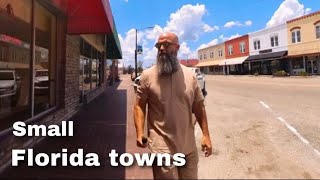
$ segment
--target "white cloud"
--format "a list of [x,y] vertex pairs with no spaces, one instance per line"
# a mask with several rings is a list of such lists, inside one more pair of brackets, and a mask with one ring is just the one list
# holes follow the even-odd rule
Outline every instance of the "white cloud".
[[305,14],[310,14],[310,13],[312,9],[310,8],[306,8],[305,10]]
[[186,42],[182,42],[181,44],[180,42],[180,47],[178,57],[181,59],[186,59],[188,58],[190,53],[191,53],[191,51]]
[[217,29],[217,27],[213,27],[213,28],[203,22],[203,17],[207,12],[205,6],[206,5],[200,4],[192,5],[188,4],[183,6],[178,10],[170,15],[170,18],[165,28],[163,29],[166,31],[171,31],[177,33],[177,34],[182,42],[184,41],[188,41],[189,40],[194,41],[198,40],[200,35],[205,31],[206,32],[210,32]]
[[291,19],[293,19],[297,17],[302,16],[311,12],[311,8],[307,8],[305,9],[303,4],[299,3],[299,1],[297,0],[284,0],[280,5],[271,18],[268,22],[266,26],[267,28],[275,26],[282,24]]
[[219,40],[217,39],[213,39],[213,40],[206,44],[205,44],[200,45],[199,49],[198,47],[197,50],[206,48],[210,46],[213,46],[219,43]]
[[[143,67],[148,67],[156,62],[157,49],[153,46],[156,42],[160,34],[166,31],[170,31],[175,33],[179,36],[180,48],[178,58],[184,59],[189,58],[198,58],[197,50],[193,51],[190,48],[187,42],[190,41],[197,41],[201,35],[215,31],[219,30],[218,26],[206,24],[203,20],[204,16],[208,14],[205,5],[201,4],[192,5],[188,4],[183,6],[175,12],[171,14],[164,28],[156,24],[153,29],[145,29],[139,30],[138,37],[138,43],[143,45],[143,54],[138,55],[138,60],[143,60]],[[120,34],[119,37],[122,50],[123,57],[123,61],[127,67],[129,64],[134,65],[135,36],[135,29],[130,29],[123,38]],[[213,40],[206,45],[212,45],[217,44],[218,40],[215,41]],[[142,27],[136,27],[139,28],[144,28]]]
[[[197,41],[202,34],[212,32],[220,29],[218,26],[211,26],[203,21],[203,17],[207,14],[207,9],[206,11],[205,5],[201,4],[192,5],[188,4],[183,6],[175,12],[171,14],[169,18],[165,27],[162,27],[156,24],[153,29],[143,29],[139,31],[138,36],[138,43],[143,45],[143,54],[138,55],[138,60],[142,60],[144,62],[143,66],[147,67],[155,63],[156,59],[157,49],[153,47],[158,38],[160,34],[166,31],[172,31],[178,35],[180,44],[180,48],[178,58],[197,58],[197,51],[192,51],[186,42],[191,41]],[[123,53],[123,61],[127,67],[129,64],[134,65],[135,36],[135,30],[131,29],[125,34],[125,38],[119,35],[120,42]]]
[[128,0],[123,0],[126,2],[128,2]]
[[229,40],[234,39],[241,36],[239,35],[241,34],[236,33],[238,34],[233,35],[226,39]]
[[210,27],[209,25],[205,24],[204,24],[203,28],[204,32],[212,32],[216,30],[219,30],[219,27],[218,26]]
[[234,22],[236,21],[229,21],[231,22],[227,22],[224,26],[226,28],[230,28],[236,26],[241,26],[242,24],[238,21]]
[[238,34],[235,34],[229,37],[224,37],[224,35],[223,34],[218,37],[219,38],[214,39],[208,43],[206,44],[202,44],[197,48],[196,53],[199,49],[203,49],[206,48],[210,46],[213,46],[226,41],[229,40],[236,38],[241,36],[241,35],[237,33]]
[[224,35],[223,34],[219,36],[219,38],[222,42],[233,39],[241,36],[239,35],[241,34],[236,33],[238,34],[231,35],[230,37],[224,37]]
[[158,37],[159,37],[160,34],[164,32],[163,27],[162,29],[159,25],[155,25],[153,29],[151,30],[147,30],[146,33],[146,37],[149,41],[150,40],[154,41],[154,43],[156,42]]
[[223,42],[225,39],[225,38],[223,34],[219,36],[219,40],[220,38]]
[[251,26],[252,25],[252,21],[250,20],[249,20],[245,22],[246,27],[247,26]]
[[224,26],[226,28],[238,27],[245,26],[251,26],[252,25],[252,21],[250,20],[246,20],[248,21],[244,22],[244,24],[238,21],[231,21],[227,22]]

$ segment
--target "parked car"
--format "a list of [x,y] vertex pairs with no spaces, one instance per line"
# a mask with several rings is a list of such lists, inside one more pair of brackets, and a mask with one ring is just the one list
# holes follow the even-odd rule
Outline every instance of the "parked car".
[[1,99],[6,98],[10,98],[11,100],[11,105],[14,106],[16,105],[19,97],[20,89],[20,77],[17,76],[15,70],[10,70],[6,69],[4,70],[0,70],[0,97]]
[[199,85],[204,96],[208,95],[207,94],[206,88],[205,85],[206,81],[205,83],[205,78],[204,73],[201,72],[199,68],[191,67],[189,68],[194,72],[197,79]]
[[140,84],[140,82],[141,76],[138,76],[138,77],[134,79],[133,83],[134,91],[137,92],[137,89]]
[[[135,74],[135,72],[132,72],[131,75],[131,80],[134,81],[136,79]],[[141,74],[142,73],[137,73],[137,76],[138,78]]]
[[43,94],[45,95],[49,93],[49,78],[48,69],[42,69],[40,70],[36,70],[35,74],[34,87],[36,96],[37,95]]

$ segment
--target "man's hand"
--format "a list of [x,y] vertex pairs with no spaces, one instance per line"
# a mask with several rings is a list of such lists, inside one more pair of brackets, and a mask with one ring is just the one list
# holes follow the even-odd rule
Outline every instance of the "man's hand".
[[140,135],[139,137],[138,135],[136,142],[138,147],[142,148],[146,148],[147,146],[147,138],[142,135]]
[[210,137],[206,136],[204,136],[203,135],[201,144],[202,146],[202,151],[206,152],[205,153],[205,157],[207,157],[211,155],[212,153],[212,146],[211,142]]

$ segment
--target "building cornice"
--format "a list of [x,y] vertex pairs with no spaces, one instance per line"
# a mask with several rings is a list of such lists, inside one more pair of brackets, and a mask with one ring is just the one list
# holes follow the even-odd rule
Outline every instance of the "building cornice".
[[309,18],[316,15],[320,14],[320,11],[316,11],[316,12],[302,16],[291,20],[287,21],[288,24],[298,21],[308,18]]

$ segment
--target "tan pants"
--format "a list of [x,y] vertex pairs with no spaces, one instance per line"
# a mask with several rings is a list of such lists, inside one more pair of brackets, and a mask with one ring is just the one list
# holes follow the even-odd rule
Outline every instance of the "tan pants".
[[193,152],[187,155],[186,156],[186,164],[183,166],[177,167],[173,165],[169,166],[165,166],[159,167],[160,166],[153,165],[153,173],[154,179],[197,179],[198,177],[198,156],[197,151],[193,151]]

